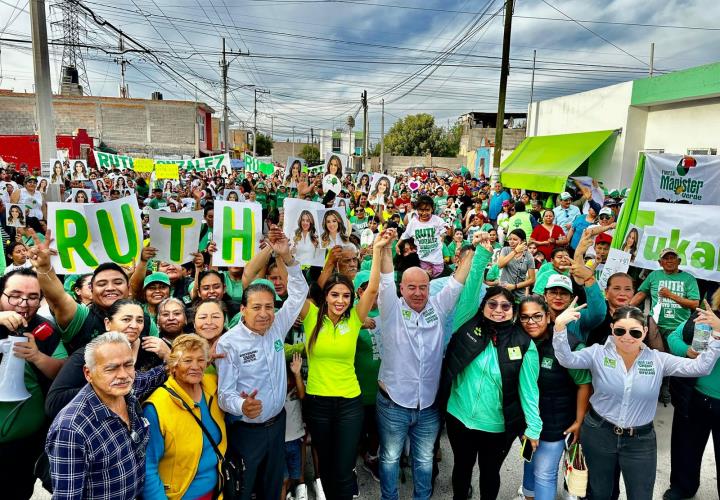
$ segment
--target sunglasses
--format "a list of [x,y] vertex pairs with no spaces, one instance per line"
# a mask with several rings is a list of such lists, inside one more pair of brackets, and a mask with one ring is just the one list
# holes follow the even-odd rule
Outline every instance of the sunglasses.
[[611,218],[611,216],[609,215],[604,214],[599,216],[599,219],[603,220],[607,220]]
[[643,330],[637,329],[632,329],[628,330],[624,328],[617,327],[612,330],[613,335],[618,336],[616,337],[621,337],[628,333],[635,339],[640,339],[644,334]]
[[502,311],[506,312],[512,309],[512,305],[511,303],[507,301],[500,302],[493,300],[489,300],[486,304],[491,310],[495,310],[501,307]]

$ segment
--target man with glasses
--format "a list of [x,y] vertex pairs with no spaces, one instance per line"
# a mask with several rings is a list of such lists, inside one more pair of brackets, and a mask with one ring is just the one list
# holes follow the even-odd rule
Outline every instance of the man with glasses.
[[576,217],[580,215],[580,211],[578,207],[572,204],[572,195],[568,192],[562,192],[559,197],[559,206],[556,206],[553,210],[555,217],[555,223],[562,228],[565,233],[568,233]]
[[7,274],[2,281],[2,294],[0,298],[0,339],[6,339],[10,335],[27,337],[27,342],[14,345],[14,355],[26,360],[24,376],[25,387],[30,394],[30,398],[22,402],[0,402],[0,422],[4,423],[0,437],[0,480],[3,485],[3,497],[10,499],[26,499],[32,496],[35,480],[33,472],[34,464],[42,452],[47,425],[43,407],[48,388],[63,364],[62,359],[67,356],[59,335],[54,329],[50,320],[37,314],[42,296],[36,273],[30,269],[18,269]]
[[57,416],[50,427],[45,448],[49,458],[54,500],[88,498],[111,498],[119,500],[132,500],[142,495],[145,476],[145,456],[149,435],[149,424],[142,414],[140,402],[166,380],[166,367],[162,365],[145,372],[135,373],[133,351],[125,335],[117,332],[107,332],[95,338],[85,348],[84,374],[88,383]]

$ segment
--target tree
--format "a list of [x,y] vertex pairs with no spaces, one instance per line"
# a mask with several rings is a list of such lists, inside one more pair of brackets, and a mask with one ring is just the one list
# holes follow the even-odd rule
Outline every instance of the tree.
[[[385,151],[393,155],[414,156],[423,156],[429,153],[435,156],[456,156],[459,150],[460,138],[462,130],[458,125],[449,130],[436,126],[432,115],[423,113],[407,116],[401,119],[394,124],[385,136]],[[375,148],[379,155],[379,145]]]
[[302,158],[309,164],[320,161],[320,152],[318,148],[313,145],[307,144],[303,146],[303,147],[299,155]]
[[273,142],[271,138],[259,132],[257,136],[256,147],[256,156],[269,156],[272,152]]

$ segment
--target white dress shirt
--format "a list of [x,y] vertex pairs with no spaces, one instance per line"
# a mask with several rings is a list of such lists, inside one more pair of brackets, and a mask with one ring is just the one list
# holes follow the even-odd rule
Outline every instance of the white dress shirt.
[[553,345],[556,357],[562,366],[573,369],[590,369],[594,391],[590,401],[593,408],[601,417],[622,428],[638,427],[652,422],[655,416],[658,398],[663,376],[698,377],[707,375],[711,372],[720,353],[720,341],[711,338],[707,350],[702,352],[696,359],[683,358],[649,348],[641,343],[641,352],[628,372],[622,358],[617,351],[612,337],[608,338],[604,345],[596,344],[578,351],[571,351],[567,338],[567,329],[553,334]]
[[403,298],[397,297],[394,273],[381,274],[378,303],[382,344],[379,378],[393,401],[403,407],[425,409],[434,403],[439,384],[443,353],[443,327],[449,314],[453,311],[463,287],[454,277],[450,277],[445,287],[436,295],[431,297],[423,310],[419,313],[409,307]]
[[[284,339],[301,311],[308,293],[308,286],[301,271],[300,265],[288,266],[288,298],[277,313],[271,327],[263,336],[248,329],[242,322],[221,336],[216,348],[217,352],[225,354],[225,358],[219,358],[216,362],[218,374],[218,401],[220,408],[229,414],[251,423],[262,423],[278,415],[284,407],[287,389],[287,378],[284,348]],[[241,391],[248,394],[258,389],[256,399],[262,401],[262,412],[256,419],[250,419],[243,414],[242,408],[245,398],[241,397]]]

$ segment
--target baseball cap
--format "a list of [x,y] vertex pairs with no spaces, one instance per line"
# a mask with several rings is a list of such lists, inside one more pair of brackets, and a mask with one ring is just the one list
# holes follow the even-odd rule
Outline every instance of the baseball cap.
[[660,258],[662,258],[669,254],[674,254],[677,256],[679,256],[678,252],[674,249],[670,247],[666,248],[665,248],[660,252],[659,257]]
[[165,273],[158,272],[154,272],[146,277],[143,284],[143,288],[145,288],[149,285],[157,282],[162,283],[170,287],[170,281],[168,275]]
[[593,209],[596,214],[601,211],[601,208],[599,203],[592,199],[588,201],[588,203],[589,207]]
[[37,177],[33,176],[29,176],[27,177],[26,177],[24,182],[26,183],[32,181],[38,182],[37,181]]
[[604,207],[599,211],[598,216],[605,215],[613,216],[614,215],[612,210],[608,207]]
[[355,290],[356,290],[363,285],[369,282],[371,272],[367,270],[358,271],[354,279],[353,278],[353,283]]
[[572,281],[569,277],[561,274],[552,274],[548,279],[545,289],[546,290],[553,288],[562,288],[572,293],[573,293]]
[[272,281],[263,278],[259,278],[252,281],[251,285],[257,284],[261,284],[266,286],[270,288],[273,292],[275,295],[275,300],[279,301],[282,300],[275,290],[275,287]]
[[572,195],[568,192],[562,192],[560,195],[560,200],[570,200],[572,199]]
[[611,244],[612,240],[612,237],[606,233],[602,233],[597,236],[595,240],[595,244],[604,243],[606,243]]

